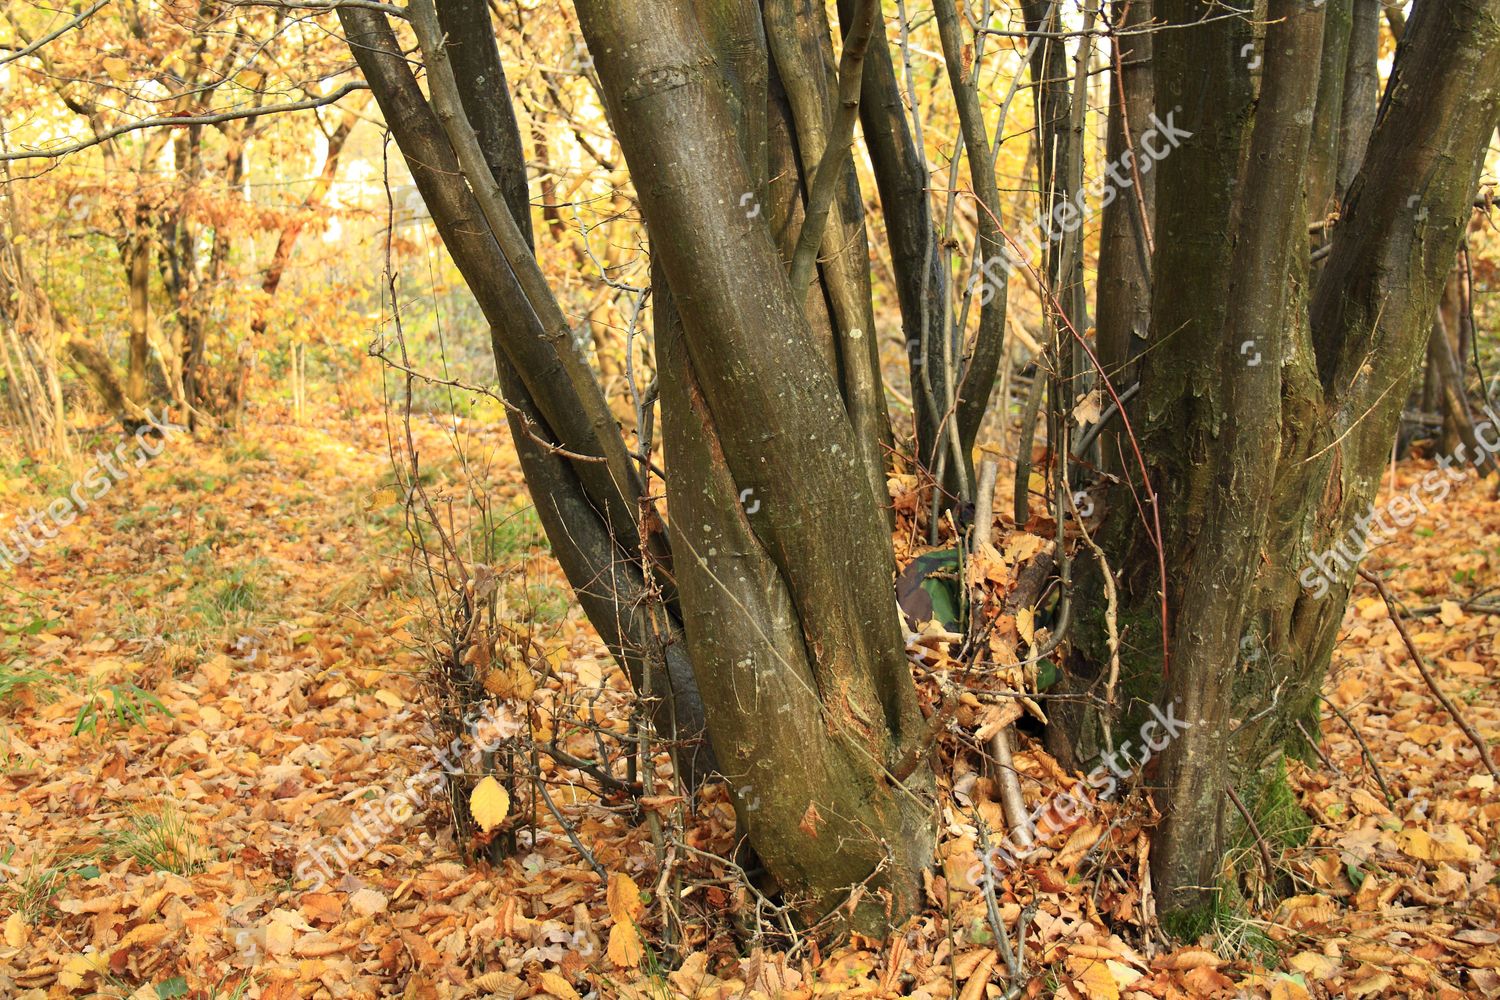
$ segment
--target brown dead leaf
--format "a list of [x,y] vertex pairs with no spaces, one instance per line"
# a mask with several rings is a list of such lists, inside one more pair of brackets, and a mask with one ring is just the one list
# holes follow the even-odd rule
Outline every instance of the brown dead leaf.
[[799,824],[799,829],[810,837],[817,838],[818,834],[818,824],[823,821],[813,801],[809,802]]
[[998,958],[998,953],[992,949],[987,949],[980,953],[979,959],[960,994],[959,1000],[980,1000],[985,997],[987,987]]

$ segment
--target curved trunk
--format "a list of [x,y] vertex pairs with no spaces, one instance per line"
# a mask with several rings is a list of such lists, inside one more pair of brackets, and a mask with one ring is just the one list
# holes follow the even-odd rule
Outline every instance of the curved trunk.
[[582,0],[579,14],[627,160],[636,175],[655,260],[672,294],[657,323],[662,342],[663,429],[669,452],[669,501],[687,636],[716,748],[737,789],[736,806],[759,857],[809,919],[830,915],[862,884],[872,890],[854,910],[855,924],[870,929],[914,911],[920,903],[921,872],[932,860],[931,772],[923,765],[901,781],[892,773],[919,743],[923,728],[891,589],[895,569],[884,516],[872,493],[856,427],[787,277],[767,220],[745,216],[738,193],[757,190],[721,69],[691,12],[670,0]]
[[[1154,347],[1143,363],[1142,432],[1163,517],[1171,613],[1166,678],[1153,625],[1160,613],[1152,544],[1132,523],[1136,515],[1128,490],[1116,491],[1108,532],[1114,565],[1123,568],[1121,617],[1136,637],[1120,683],[1121,733],[1130,731],[1144,706],[1160,698],[1192,725],[1163,752],[1154,783],[1162,788],[1164,818],[1152,865],[1165,912],[1192,915],[1222,887],[1221,860],[1240,830],[1225,789],[1236,786],[1254,804],[1278,754],[1303,746],[1297,723],[1316,718],[1317,694],[1338,632],[1355,568],[1388,515],[1371,507],[1404,401],[1412,384],[1500,107],[1500,0],[1416,8],[1361,169],[1350,188],[1328,257],[1304,312],[1308,272],[1302,202],[1286,193],[1281,178],[1299,176],[1317,96],[1315,79],[1299,73],[1321,50],[1321,16],[1287,0],[1273,0],[1265,52],[1267,67],[1247,150],[1240,152],[1234,107],[1248,111],[1243,64],[1203,62],[1203,51],[1240,52],[1233,21],[1158,34],[1158,115],[1182,101],[1191,79],[1222,105],[1200,118],[1188,104],[1185,127],[1196,134],[1158,168],[1160,234],[1155,258]],[[1388,512],[1406,523],[1452,487],[1440,469]],[[1104,743],[1097,719],[1064,711],[1075,760],[1090,760]],[[1069,688],[1086,691],[1100,677],[1097,659],[1074,665]],[[1195,17],[1193,2],[1160,0],[1156,11],[1176,24]],[[1230,35],[1208,47],[1204,35]]]
[[[569,377],[557,352],[573,349],[570,340],[548,338],[494,238],[438,120],[421,91],[383,14],[368,9],[342,8],[338,11],[354,52],[390,126],[435,223],[489,324],[512,432],[554,553],[598,632],[628,672],[637,690],[646,693],[647,663],[665,663],[665,690],[658,688],[657,728],[687,742],[684,779],[694,786],[712,771],[712,753],[690,746],[704,733],[702,707],[688,664],[673,652],[677,627],[670,616],[666,623],[654,623],[641,607],[647,569],[636,524],[639,484],[633,472],[617,480],[597,457],[626,451],[596,383]],[[524,170],[517,171],[519,136],[501,121],[480,135],[486,159],[493,162],[516,228],[529,238],[530,224]],[[479,67],[492,66],[487,78],[509,105],[496,55],[486,56],[466,53]],[[473,89],[474,99],[494,98],[492,91]],[[665,559],[664,552],[653,555],[653,563]]]

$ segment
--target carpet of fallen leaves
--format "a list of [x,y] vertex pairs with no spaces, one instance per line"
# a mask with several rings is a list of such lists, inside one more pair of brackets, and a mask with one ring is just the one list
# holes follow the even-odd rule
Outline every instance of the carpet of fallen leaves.
[[[495,867],[464,864],[447,805],[435,789],[324,886],[298,866],[308,850],[347,829],[355,811],[431,765],[433,742],[399,514],[391,515],[386,425],[374,415],[325,425],[260,427],[226,442],[178,441],[114,490],[28,562],[1,577],[4,767],[0,780],[0,997],[380,997],[741,998],[876,997],[1379,997],[1500,995],[1500,890],[1496,884],[1497,792],[1476,755],[1414,670],[1378,596],[1358,591],[1326,690],[1363,738],[1393,796],[1389,805],[1353,732],[1332,711],[1324,714],[1321,764],[1292,763],[1290,780],[1313,824],[1304,842],[1272,859],[1296,895],[1226,919],[1192,946],[1169,947],[1153,927],[1146,801],[1138,793],[1087,813],[1008,878],[993,902],[1007,928],[1025,922],[1025,981],[1010,995],[985,897],[968,879],[981,829],[1004,831],[996,793],[972,749],[1015,712],[967,698],[956,718],[967,737],[943,740],[941,862],[929,880],[930,910],[886,941],[856,939],[831,951],[756,924],[754,900],[729,867],[704,858],[733,847],[733,817],[722,792],[710,794],[684,828],[680,799],[656,795],[640,823],[577,772],[544,760],[555,803],[608,880],[580,856],[563,829],[543,812],[518,850]],[[1500,733],[1494,614],[1464,608],[1498,577],[1500,512],[1486,483],[1468,483],[1371,559],[1415,613],[1411,627],[1441,682],[1492,744]],[[539,712],[587,687],[596,721],[629,717],[628,687],[577,612],[562,607],[544,636],[551,673],[527,698]],[[1045,802],[1074,780],[1024,735],[1015,755],[1029,806]],[[71,477],[13,470],[0,483],[0,508],[15,514],[62,494]],[[513,456],[501,438],[478,436],[494,494],[519,497]],[[556,596],[561,577],[542,552],[519,555],[529,582]],[[434,456],[447,446],[439,427],[423,424],[417,436]],[[1036,548],[1027,535],[994,555],[1002,564]],[[662,923],[662,893],[675,895],[671,940]],[[1415,463],[1397,473],[1398,486],[1425,471]],[[916,651],[924,695],[938,699]]]

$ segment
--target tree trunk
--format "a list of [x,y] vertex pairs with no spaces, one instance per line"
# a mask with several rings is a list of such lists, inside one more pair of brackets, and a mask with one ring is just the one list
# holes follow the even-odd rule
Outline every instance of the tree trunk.
[[[1417,6],[1360,169],[1346,196],[1331,250],[1304,313],[1307,272],[1304,202],[1286,189],[1286,178],[1301,176],[1318,94],[1314,66],[1322,49],[1322,14],[1287,0],[1271,0],[1263,82],[1247,147],[1241,148],[1241,125],[1250,113],[1241,24],[1225,20],[1164,32],[1155,37],[1159,116],[1175,106],[1193,136],[1157,168],[1159,235],[1154,265],[1153,342],[1142,364],[1141,435],[1163,521],[1170,615],[1167,662],[1150,636],[1162,613],[1157,563],[1149,533],[1133,527],[1137,514],[1128,489],[1117,490],[1104,532],[1122,576],[1121,620],[1135,636],[1120,684],[1123,711],[1115,733],[1131,732],[1147,702],[1160,698],[1192,726],[1162,753],[1155,779],[1165,817],[1151,856],[1163,911],[1190,932],[1229,883],[1220,862],[1241,833],[1225,789],[1236,786],[1253,806],[1273,781],[1278,754],[1303,746],[1295,723],[1316,718],[1318,690],[1335,641],[1354,573],[1378,519],[1371,505],[1472,197],[1488,139],[1500,112],[1500,1]],[[1064,709],[1068,749],[1080,763],[1096,756],[1105,740],[1092,713]],[[1098,625],[1085,624],[1067,687],[1099,693]],[[1197,19],[1192,0],[1160,0],[1155,13],[1173,25]],[[1394,518],[1412,514],[1408,503],[1392,508]]]
[[[859,109],[862,132],[871,160],[884,216],[908,356],[915,425],[917,463],[932,470],[939,445],[937,434],[945,410],[936,401],[950,398],[943,358],[944,316],[948,293],[947,275],[940,266],[938,238],[932,215],[926,157],[914,137],[887,39],[882,24],[866,59]],[[839,0],[840,21],[847,25],[854,14],[855,0]]]
[[151,238],[145,231],[144,210],[138,210],[136,216],[139,228],[137,234],[128,238],[121,251],[126,272],[129,322],[127,375],[124,388],[126,400],[138,406],[144,406],[150,398],[148,371],[150,352],[150,296]]
[[[1099,361],[1120,392],[1137,382],[1136,361],[1150,336],[1150,260],[1156,198],[1155,171],[1138,171],[1139,139],[1155,106],[1150,33],[1119,35],[1110,86],[1106,160],[1120,166],[1126,180],[1105,203],[1101,224],[1096,319]],[[1117,422],[1101,434],[1102,467],[1117,475],[1126,474],[1128,447]],[[1148,25],[1152,18],[1152,0],[1114,0],[1117,26],[1127,31]]]
[[[490,229],[437,117],[423,95],[384,16],[373,10],[343,7],[338,12],[354,51],[437,227],[488,322],[510,425],[539,516],[558,560],[600,636],[627,671],[638,691],[651,696],[658,729],[683,741],[684,780],[693,786],[713,769],[712,754],[699,743],[704,730],[702,708],[675,622],[657,623],[643,604],[648,570],[636,521],[640,485],[596,383],[570,375],[572,336],[547,334]],[[510,115],[481,135],[485,157],[503,188],[514,226],[529,240],[530,226],[522,147]],[[489,73],[469,69],[468,100],[509,102],[497,54],[485,55],[481,46],[476,63],[493,67]],[[671,563],[658,538],[652,537],[653,563]],[[654,689],[645,684],[649,663],[658,664]],[[473,29],[459,37],[478,37]]]
[[[655,256],[672,295],[657,332],[663,339],[663,429],[668,448],[670,505],[687,636],[716,749],[736,788],[754,787],[758,805],[737,794],[738,811],[758,855],[809,919],[829,915],[861,884],[874,891],[856,907],[855,924],[869,929],[916,910],[933,843],[930,771],[922,764],[909,775],[893,775],[923,736],[891,590],[894,569],[885,518],[869,488],[859,432],[809,326],[765,219],[746,217],[736,193],[757,190],[741,132],[708,43],[687,6],[672,0],[582,0],[579,14],[627,160],[635,174]],[[754,496],[755,514],[741,502]]]

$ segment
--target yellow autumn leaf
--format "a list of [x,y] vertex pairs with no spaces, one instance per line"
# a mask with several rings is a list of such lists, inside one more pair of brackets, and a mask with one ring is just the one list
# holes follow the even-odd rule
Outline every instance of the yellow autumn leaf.
[[367,497],[364,508],[365,512],[371,512],[384,509],[397,503],[401,497],[394,487],[385,487],[374,491]]
[[624,921],[615,923],[610,932],[607,953],[610,960],[615,966],[623,968],[634,968],[638,966],[643,956],[643,949],[634,924]]
[[1029,645],[1034,643],[1035,631],[1035,610],[1030,608],[1022,608],[1015,615],[1017,630],[1023,640]]
[[12,948],[21,948],[27,940],[29,928],[22,914],[17,911],[12,913],[5,923],[4,928],[4,938],[7,945]]
[[108,968],[106,956],[102,953],[76,954],[66,962],[58,974],[58,984],[70,989],[76,989],[82,986],[86,976],[92,973],[102,973]]
[[612,918],[618,923],[632,923],[643,913],[644,909],[637,884],[625,873],[614,873],[610,877],[607,889],[607,905]]
[[510,806],[510,796],[493,776],[487,776],[475,786],[470,797],[470,810],[475,820],[484,832],[488,833],[505,820],[508,815]]
[[1119,1000],[1121,995],[1113,974],[1104,962],[1087,962],[1074,975],[1075,986],[1090,1000]]
[[1476,862],[1482,855],[1480,848],[1472,843],[1461,827],[1450,824],[1440,824],[1427,831],[1417,828],[1402,830],[1397,835],[1397,841],[1401,851],[1408,856],[1418,860],[1445,862],[1451,861]]
[[1310,996],[1309,990],[1299,981],[1286,977],[1281,977],[1272,984],[1270,992],[1271,1000],[1307,1000]]
[[563,1000],[581,1000],[580,996],[570,983],[559,974],[550,971],[540,973],[541,986],[550,994]]
[[121,83],[127,82],[130,78],[128,61],[118,56],[105,56],[102,61],[102,65],[108,75],[115,81]]

